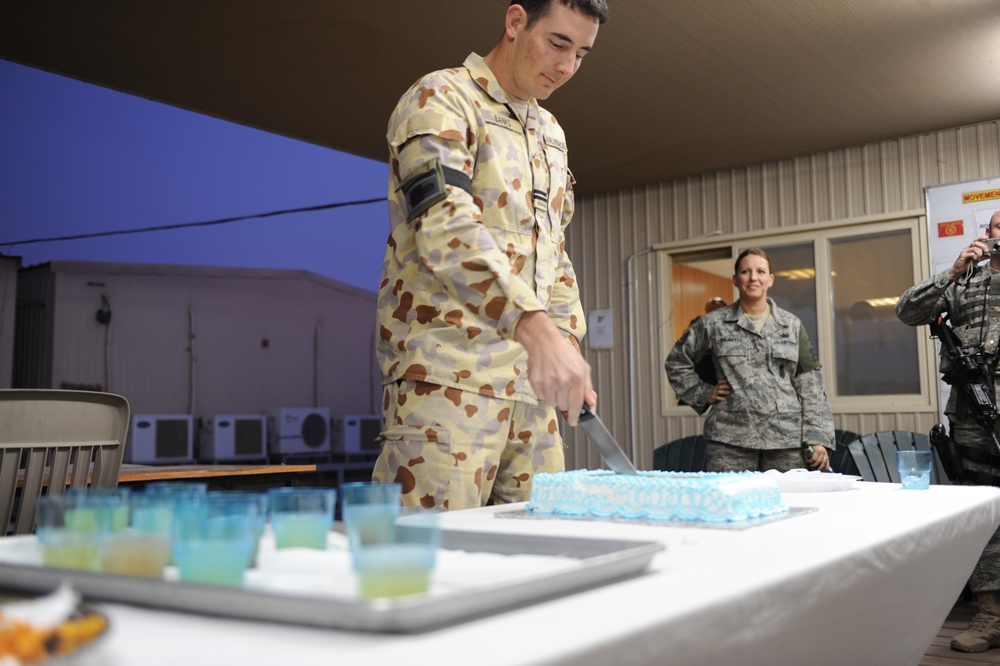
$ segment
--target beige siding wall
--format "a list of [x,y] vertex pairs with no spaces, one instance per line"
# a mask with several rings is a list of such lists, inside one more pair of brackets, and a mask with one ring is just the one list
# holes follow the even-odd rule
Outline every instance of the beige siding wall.
[[[378,374],[373,357],[375,294],[304,271],[289,271],[75,262],[54,262],[40,269],[51,274],[22,277],[55,277],[55,292],[51,386],[98,384],[129,399],[133,413],[191,413],[202,418],[219,413],[259,413],[275,407],[329,407],[332,415],[376,411]],[[97,321],[96,312],[104,306],[102,295],[112,310],[108,326]]]
[[[748,166],[663,183],[578,198],[576,215],[568,233],[568,250],[574,262],[586,310],[612,309],[615,317],[615,348],[584,351],[592,366],[601,417],[626,449],[635,448],[633,456],[639,468],[651,468],[654,447],[676,438],[701,431],[700,416],[664,417],[661,412],[663,362],[660,339],[668,318],[661,312],[657,253],[646,251],[652,246],[719,232],[724,235],[792,228],[801,225],[924,209],[924,187],[1000,175],[1000,120],[771,163]],[[837,427],[862,433],[885,429],[927,430],[936,418],[931,413],[835,413]],[[567,468],[595,468],[601,465],[599,456],[581,433],[567,432]],[[629,336],[627,296],[627,264],[632,256],[635,327]],[[635,404],[629,404],[629,344],[634,368]]]

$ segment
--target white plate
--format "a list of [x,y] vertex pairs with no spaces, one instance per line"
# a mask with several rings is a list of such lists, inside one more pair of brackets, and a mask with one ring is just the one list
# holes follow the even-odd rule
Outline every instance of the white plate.
[[859,476],[830,473],[800,469],[794,469],[784,473],[773,470],[768,470],[763,474],[775,480],[782,492],[829,492],[850,490],[861,477]]

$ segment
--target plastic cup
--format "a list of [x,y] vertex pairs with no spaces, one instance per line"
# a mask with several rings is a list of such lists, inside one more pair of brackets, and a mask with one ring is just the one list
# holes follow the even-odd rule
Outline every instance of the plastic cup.
[[399,484],[357,483],[343,486],[343,513],[352,555],[352,567],[357,576],[359,596],[364,599],[399,596],[424,593],[428,590],[440,539],[439,513],[400,508],[401,490]]
[[373,504],[401,506],[401,485],[397,483],[352,482],[341,485],[342,502],[345,507],[363,504],[368,505]]
[[389,530],[366,531],[362,526],[358,547],[352,547],[352,567],[357,575],[359,596],[364,599],[421,594],[427,592],[436,561],[436,556],[440,541],[439,512],[420,511],[410,514],[411,509],[405,509]]
[[43,566],[95,571],[100,570],[100,550],[103,540],[112,530],[113,521],[122,501],[121,496],[102,495],[91,496],[84,492],[75,492],[67,495],[42,497],[38,500],[36,533],[42,548],[42,562]]
[[279,549],[296,547],[323,550],[327,548],[328,535],[332,526],[336,499],[336,490],[329,488],[307,487],[273,489],[268,493],[271,511],[271,524],[275,539],[275,547]]
[[267,522],[269,503],[268,495],[264,492],[240,491],[211,491],[207,495],[222,501],[234,501],[239,502],[248,501],[254,503],[257,511],[256,530],[256,535],[253,541],[248,566],[252,568],[256,566],[260,542]]
[[348,537],[352,551],[368,543],[386,542],[390,540],[394,525],[401,509],[401,485],[396,483],[355,482],[345,484],[341,487],[342,499],[342,511]]
[[[175,508],[198,500],[207,494],[207,482],[159,481],[147,484],[143,493],[146,496],[160,498],[167,501]],[[173,554],[173,544],[172,542],[167,564],[172,565],[176,564]],[[171,541],[174,535],[171,534]]]
[[165,567],[171,559],[174,502],[171,498],[153,493],[132,495],[130,499],[131,514],[130,523],[125,530],[118,530],[109,535],[102,544],[101,570],[107,573],[157,578],[162,578]]
[[241,586],[257,536],[259,516],[256,502],[250,499],[226,498],[207,496],[176,503],[173,528],[173,554],[181,582],[235,586]]
[[110,509],[113,513],[109,527],[110,531],[115,532],[124,530],[129,525],[129,517],[131,489],[124,486],[112,488],[67,489],[66,495],[71,496],[75,495],[93,498],[105,497],[110,498],[114,505]]
[[899,450],[897,454],[897,464],[903,490],[923,490],[929,488],[932,462],[932,452],[928,450]]

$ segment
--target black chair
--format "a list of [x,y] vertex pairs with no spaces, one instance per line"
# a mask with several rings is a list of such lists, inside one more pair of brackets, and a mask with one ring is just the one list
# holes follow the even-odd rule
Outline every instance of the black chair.
[[835,429],[835,440],[836,448],[830,452],[830,466],[834,472],[849,475],[860,476],[858,468],[849,449],[848,444],[853,441],[859,439],[859,435],[851,431]]
[[901,483],[895,458],[896,451],[911,449],[932,451],[933,459],[930,484],[952,484],[943,470],[941,462],[936,452],[931,447],[928,435],[923,433],[893,430],[895,431],[881,431],[863,436],[849,443],[848,447],[864,481]]
[[705,463],[705,438],[701,435],[694,435],[675,440],[661,446],[654,450],[653,469],[662,471],[681,472],[699,472],[704,471]]

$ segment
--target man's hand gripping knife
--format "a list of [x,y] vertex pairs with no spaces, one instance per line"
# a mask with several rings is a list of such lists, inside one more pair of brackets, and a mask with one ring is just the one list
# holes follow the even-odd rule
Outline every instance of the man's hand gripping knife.
[[552,405],[563,414],[570,426],[577,426],[584,401],[595,409],[597,396],[592,386],[590,367],[582,355],[560,332],[543,311],[533,311],[522,314],[515,328],[515,337],[528,350],[528,376],[537,398],[542,401]]

